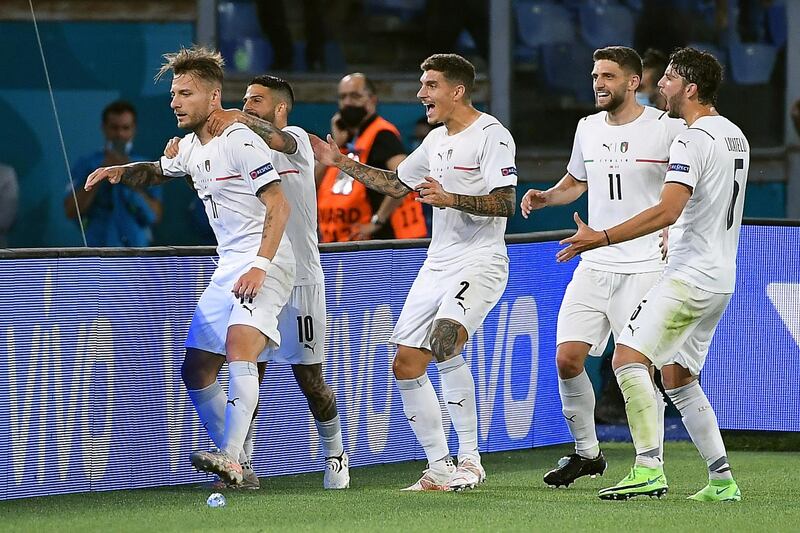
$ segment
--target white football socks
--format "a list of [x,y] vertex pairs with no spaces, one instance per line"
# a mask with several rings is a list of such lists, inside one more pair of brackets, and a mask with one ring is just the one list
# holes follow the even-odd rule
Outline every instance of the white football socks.
[[683,422],[693,442],[708,466],[710,479],[732,479],[731,470],[715,413],[699,383],[697,380],[678,388],[667,390],[667,393],[681,414]]
[[578,376],[566,379],[558,378],[559,392],[562,405],[562,413],[567,422],[570,431],[575,441],[576,453],[584,458],[595,459],[600,453],[599,443],[596,433],[594,416],[595,412],[595,397],[593,387],[587,373],[584,369]]
[[405,415],[418,441],[425,452],[429,465],[450,455],[442,422],[442,414],[436,393],[426,374],[414,379],[396,379],[403,403]]
[[223,388],[216,379],[212,384],[202,389],[191,390],[187,390],[188,394],[203,425],[212,440],[218,448],[221,448],[224,435],[225,425],[225,417],[226,397]]
[[614,371],[625,401],[626,412],[634,446],[637,454],[636,459],[636,465],[652,468],[657,468],[663,463],[659,460],[660,450],[660,433],[658,427],[658,412],[653,383],[647,367],[639,363],[631,363],[622,366]]
[[229,363],[229,391],[225,414],[225,432],[221,449],[233,458],[239,458],[242,451],[244,442],[252,421],[254,411],[258,402],[259,388],[257,367],[255,363],[246,361],[234,361]]
[[470,370],[461,354],[437,364],[440,375],[444,400],[453,424],[459,439],[459,449],[458,454],[459,460],[469,456],[479,460],[478,443],[478,427],[474,380]]
[[331,457],[339,457],[344,453],[342,437],[341,425],[338,413],[335,417],[327,421],[321,421],[315,420],[315,422],[326,458]]

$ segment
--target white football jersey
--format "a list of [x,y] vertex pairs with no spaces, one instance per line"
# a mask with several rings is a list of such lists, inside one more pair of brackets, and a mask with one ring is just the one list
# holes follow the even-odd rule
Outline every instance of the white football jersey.
[[[398,167],[397,173],[399,180],[412,189],[423,182],[428,175],[439,181],[447,192],[475,196],[486,195],[498,188],[517,185],[517,170],[515,164],[515,143],[510,133],[495,117],[482,113],[470,126],[455,135],[448,135],[445,127],[434,128],[421,143]],[[426,263],[431,266],[441,266],[478,256],[498,254],[507,257],[504,235],[507,221],[506,217],[486,216],[477,216],[452,208],[433,208],[432,238],[427,255]]]
[[[230,263],[239,263],[255,256],[261,244],[266,208],[256,194],[264,185],[281,180],[273,164],[273,153],[262,139],[248,128],[240,124],[233,124],[224,131],[221,136],[213,138],[204,146],[193,132],[185,136],[179,141],[179,153],[173,160],[162,155],[160,162],[164,175],[176,177],[187,175],[191,177],[195,190],[204,203],[206,213],[218,244],[217,251],[220,257],[220,266]],[[285,232],[279,246],[292,249]]]
[[[665,177],[671,144],[677,134],[686,129],[685,121],[669,118],[665,112],[646,106],[638,118],[624,125],[607,124],[605,111],[588,116],[579,121],[575,135],[572,153],[567,170],[577,180],[586,182],[588,187],[588,225],[597,230],[610,228],[658,203]],[[584,252],[581,256],[583,261],[593,269],[626,274],[657,271],[663,268],[659,244],[659,232],[632,240]]]
[[705,291],[717,293],[732,293],[735,287],[736,271],[736,260],[750,157],[749,143],[738,126],[722,116],[706,116],[698,119],[683,133],[678,136],[672,146],[666,182],[680,183],[692,189],[692,194],[675,226],[680,235],[675,241],[670,240],[667,271]]
[[312,285],[325,282],[318,248],[316,191],[314,173],[314,155],[307,132],[296,126],[288,126],[282,130],[297,138],[297,152],[290,154],[273,151],[273,159],[277,172],[281,179],[281,187],[291,207],[291,213],[285,230],[292,245],[296,261],[296,275],[295,286]]

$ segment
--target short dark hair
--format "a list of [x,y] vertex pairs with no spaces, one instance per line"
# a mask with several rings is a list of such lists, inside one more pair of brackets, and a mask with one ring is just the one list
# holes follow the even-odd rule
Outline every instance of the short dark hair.
[[598,49],[593,54],[593,61],[608,60],[617,63],[623,70],[636,75],[641,79],[642,73],[642,60],[638,53],[633,49],[625,46],[610,46]]
[[660,77],[664,72],[668,64],[668,58],[666,54],[660,50],[653,48],[649,48],[645,52],[642,58],[643,69],[653,69],[657,71]]
[[124,113],[131,113],[136,123],[137,113],[135,108],[130,102],[123,100],[118,100],[113,102],[112,102],[105,107],[102,112],[102,120],[103,124],[107,123],[110,115],[116,115]]
[[669,61],[674,71],[682,77],[686,82],[696,84],[698,88],[698,100],[700,104],[711,105],[716,104],[717,94],[723,78],[722,66],[712,54],[693,48],[687,47],[675,50],[669,57]]
[[270,75],[260,75],[251,79],[248,83],[248,85],[258,84],[270,89],[278,95],[288,104],[289,110],[293,109],[294,101],[294,94],[291,86],[285,79]]
[[470,62],[461,56],[456,54],[434,54],[423,61],[420,66],[422,71],[434,70],[442,73],[449,82],[463,85],[465,88],[465,95],[467,99],[470,99],[474,87],[476,74],[474,65]]
[[175,76],[192,72],[203,80],[222,86],[224,77],[224,60],[219,52],[200,46],[196,45],[191,48],[182,48],[177,52],[162,55],[165,61],[154,78],[158,81],[165,73],[171,70]]

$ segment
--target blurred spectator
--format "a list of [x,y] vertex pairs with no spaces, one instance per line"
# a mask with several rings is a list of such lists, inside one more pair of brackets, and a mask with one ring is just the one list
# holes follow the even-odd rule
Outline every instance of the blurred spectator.
[[652,106],[658,109],[664,110],[666,106],[666,102],[657,85],[659,80],[663,76],[668,64],[668,56],[659,50],[653,49],[649,49],[644,53],[643,60],[643,69],[641,82],[637,91],[637,100],[641,105]]
[[8,165],[0,164],[0,248],[8,247],[8,234],[16,218],[18,203],[19,192],[17,176],[15,170]]
[[125,164],[136,161],[144,161],[148,159],[132,153],[133,141],[136,131],[136,110],[130,103],[123,101],[114,101],[103,110],[101,128],[106,142],[104,148],[77,160],[72,170],[72,176],[76,199],[69,187],[64,199],[64,209],[67,217],[76,220],[79,209],[86,235],[87,245],[95,247],[138,247],[149,246],[152,241],[152,227],[160,220],[162,212],[160,187],[136,189],[123,185],[112,186],[105,181],[90,191],[85,191],[83,187],[86,178],[91,172],[100,167]]
[[[273,50],[274,58],[270,70],[293,70],[295,48],[287,22],[286,7],[283,0],[256,0],[256,5],[260,27],[268,39]],[[314,71],[323,71],[325,66],[324,55],[324,47],[327,36],[325,23],[327,19],[324,9],[324,3],[320,0],[302,0],[306,43],[305,50],[305,58],[308,69]]]
[[429,55],[437,53],[457,53],[457,42],[462,30],[466,29],[474,40],[477,50],[483,59],[488,61],[489,55],[489,37],[488,33],[489,9],[489,2],[485,0],[428,0],[427,4],[426,19],[427,23],[426,30],[429,51]]
[[[413,238],[428,236],[420,204],[414,200],[411,194],[402,199],[395,199],[373,191],[334,167],[325,168],[318,190],[319,223],[322,242],[337,242],[370,239]],[[396,127],[377,114],[377,97],[374,85],[364,74],[354,73],[343,77],[338,86],[339,111],[331,119],[332,136],[341,149],[351,157],[372,166],[393,171],[407,155]]]

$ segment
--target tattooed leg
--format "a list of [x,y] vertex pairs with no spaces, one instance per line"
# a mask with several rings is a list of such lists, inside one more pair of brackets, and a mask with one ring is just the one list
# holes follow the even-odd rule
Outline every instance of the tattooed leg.
[[464,327],[459,323],[450,319],[440,319],[435,322],[430,342],[433,355],[437,362],[441,363],[460,354],[467,340],[468,335]]

